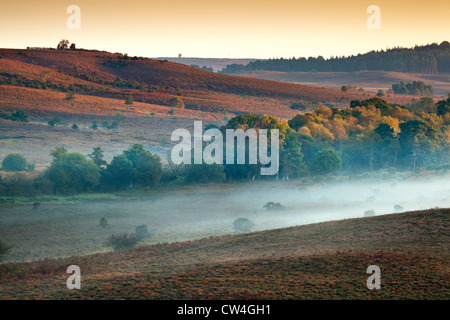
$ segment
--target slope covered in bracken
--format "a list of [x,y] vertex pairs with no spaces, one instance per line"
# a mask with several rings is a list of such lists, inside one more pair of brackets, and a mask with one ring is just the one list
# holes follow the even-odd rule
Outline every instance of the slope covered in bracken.
[[[243,234],[207,238],[199,240],[139,247],[131,250],[54,260],[49,259],[31,263],[0,264],[0,298],[5,299],[338,299],[448,299],[450,295],[450,270],[448,266],[450,231],[449,208],[429,210],[329,222]],[[73,264],[80,266],[82,274],[82,290],[67,290],[66,285],[66,267]],[[367,275],[366,270],[369,265],[378,265],[381,270],[381,290],[368,290],[366,286]]]
[[[170,98],[181,97],[187,108],[202,111],[240,113],[244,112],[265,113],[289,119],[298,112],[288,108],[293,100],[300,100],[320,104],[330,104],[346,108],[352,99],[366,99],[374,95],[374,92],[343,92],[337,89],[329,89],[275,81],[219,74],[168,61],[134,57],[106,52],[81,50],[34,50],[0,49],[0,78],[21,75],[23,81],[33,81],[46,84],[46,90],[69,91],[73,89],[80,94],[125,100],[130,95],[135,101],[168,107]],[[399,95],[393,95],[385,98],[389,102],[403,104],[410,102],[412,98]],[[10,85],[19,85],[15,79]],[[2,104],[1,109],[8,108]]]

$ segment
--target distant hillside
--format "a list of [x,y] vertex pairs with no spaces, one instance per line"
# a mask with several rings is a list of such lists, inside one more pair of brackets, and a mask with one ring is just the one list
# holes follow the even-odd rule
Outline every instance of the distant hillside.
[[313,86],[317,86],[331,88],[341,88],[342,86],[351,84],[367,91],[376,91],[380,90],[387,91],[392,88],[393,84],[402,82],[409,83],[416,81],[421,81],[432,86],[436,95],[445,97],[450,91],[450,73],[442,73],[433,75],[417,73],[411,73],[387,71],[368,71],[346,72],[292,72],[272,71],[258,70],[235,74],[239,76],[296,83]]
[[257,60],[258,59],[245,59],[223,58],[197,58],[183,57],[179,58],[175,57],[158,57],[157,60],[166,60],[170,61],[191,66],[193,65],[197,65],[200,67],[207,67],[211,68],[215,71],[220,71],[228,65],[233,64],[242,64],[244,65]]
[[[48,92],[71,92],[77,95],[84,95],[106,98],[118,99],[124,102],[127,97],[132,96],[134,101],[138,102],[166,107],[168,111],[171,107],[170,100],[179,96],[184,102],[186,109],[217,113],[217,119],[221,119],[228,114],[237,114],[251,112],[259,114],[269,114],[284,118],[292,118],[297,112],[289,108],[293,100],[299,100],[313,102],[317,104],[332,104],[338,107],[347,107],[352,99],[362,100],[374,95],[376,93],[350,91],[345,93],[338,89],[329,89],[289,83],[220,74],[167,61],[136,57],[129,57],[123,54],[91,50],[53,50],[33,49],[29,50],[11,49],[0,49],[0,86],[17,87],[26,87]],[[388,102],[402,104],[410,103],[412,98],[399,95],[390,95],[385,97]],[[12,107],[6,102],[0,106],[5,110]],[[21,94],[31,94],[32,90],[21,90]],[[44,106],[35,104],[34,109],[39,110]],[[102,110],[109,113],[108,106],[102,106]],[[71,112],[77,113],[77,103]]]
[[394,48],[386,50],[376,51],[345,57],[332,57],[326,60],[322,57],[296,58],[295,57],[287,59],[283,58],[276,59],[262,60],[251,62],[246,65],[233,64],[226,67],[221,72],[227,74],[234,74],[257,70],[300,72],[352,72],[365,70],[374,71],[391,71],[433,74],[440,73],[450,73],[450,42],[444,41],[440,44],[435,43],[411,48]]

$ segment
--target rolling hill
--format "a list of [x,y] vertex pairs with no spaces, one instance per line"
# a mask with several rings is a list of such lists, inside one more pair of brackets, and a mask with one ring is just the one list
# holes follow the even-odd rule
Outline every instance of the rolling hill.
[[[158,108],[154,105],[162,106],[169,110],[171,98],[180,97],[188,109],[199,111],[216,113],[216,118],[222,118],[225,113],[237,114],[247,112],[252,112],[260,114],[268,113],[279,117],[290,118],[298,112],[288,108],[293,100],[300,100],[346,107],[352,99],[367,99],[375,94],[371,92],[343,92],[337,89],[329,89],[297,84],[220,74],[203,70],[180,64],[162,60],[155,60],[97,51],[77,50],[34,50],[0,49],[0,82],[2,90],[2,102],[0,107],[4,110],[12,109],[11,104],[16,104],[14,99],[9,99],[8,86],[25,96],[30,94],[30,99],[39,99],[37,91],[16,89],[18,87],[27,87],[46,92],[47,96],[53,95],[56,100],[61,98],[55,93],[73,91],[77,96],[88,95],[92,103],[103,106],[95,112],[107,112],[108,108],[104,101],[96,97],[124,100],[131,95],[135,101],[150,105],[147,109]],[[390,95],[385,98],[389,102],[404,104],[411,102],[412,96]],[[43,101],[36,101],[34,109],[49,108]],[[86,112],[77,108],[76,103],[72,112]],[[55,111],[59,108],[58,104],[50,104]],[[123,105],[121,111],[127,112],[127,105]],[[135,107],[137,114],[142,105]]]
[[[448,266],[449,252],[449,209],[429,210],[329,222],[243,234],[214,237],[191,241],[140,247],[128,250],[62,259],[47,259],[30,263],[11,263],[0,265],[0,299],[7,299],[448,299],[450,295],[450,270]],[[82,290],[67,290],[66,285],[66,267],[73,264],[80,266],[82,274]],[[366,270],[369,265],[378,265],[381,270],[381,290],[368,290],[366,286],[367,275]]]

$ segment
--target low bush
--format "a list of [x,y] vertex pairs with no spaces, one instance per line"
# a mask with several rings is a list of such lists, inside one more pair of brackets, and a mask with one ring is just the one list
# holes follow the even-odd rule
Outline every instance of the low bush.
[[5,255],[9,252],[12,247],[13,246],[8,245],[7,243],[0,240],[0,261],[3,259],[4,255]]
[[117,251],[118,250],[122,250],[131,248],[135,246],[142,239],[134,233],[121,233],[119,234],[113,234],[108,237],[105,243],[105,246],[110,247]]
[[285,208],[284,206],[279,203],[269,202],[267,202],[263,207],[269,210],[284,210]]
[[169,106],[176,108],[184,109],[185,107],[184,101],[178,96],[170,99],[169,100]]
[[16,174],[6,178],[2,180],[3,192],[4,196],[34,196],[38,193],[34,186],[32,181],[28,179],[22,174]]
[[140,225],[135,228],[135,234],[141,239],[150,237],[151,235],[148,230],[147,225],[143,224],[144,225]]
[[3,119],[14,121],[27,122],[29,121],[27,116],[24,110],[18,110],[11,113],[10,115],[5,112],[2,110],[0,110],[0,118]]
[[99,221],[99,225],[103,228],[106,228],[108,226],[108,222],[106,218],[105,217],[101,217]]
[[375,211],[373,210],[367,210],[365,211],[364,212],[364,216],[367,217],[375,216]]
[[254,226],[254,222],[246,218],[237,218],[233,223],[235,230],[243,232],[249,232]]

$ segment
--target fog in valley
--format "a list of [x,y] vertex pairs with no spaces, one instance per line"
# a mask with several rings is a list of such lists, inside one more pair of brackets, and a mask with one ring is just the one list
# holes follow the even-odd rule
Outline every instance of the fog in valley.
[[[133,232],[138,225],[146,225],[151,235],[140,242],[141,245],[197,239],[211,236],[240,233],[232,224],[238,218],[250,219],[254,224],[251,232],[256,231],[329,221],[400,212],[450,206],[450,187],[447,176],[422,179],[414,178],[370,182],[354,181],[318,183],[304,186],[294,181],[258,181],[242,183],[216,184],[173,187],[151,191],[142,195],[109,195],[105,198],[92,200],[74,197],[65,199],[48,198],[48,202],[42,201],[38,208],[32,209],[32,202],[3,207],[0,213],[0,233],[3,239],[14,246],[11,252],[5,257],[5,261],[31,261],[47,257],[65,257],[113,250],[104,246],[104,242],[112,233]],[[263,206],[268,202],[280,203],[285,210],[269,210]],[[107,227],[101,227],[98,221],[103,217],[107,219]]]

